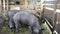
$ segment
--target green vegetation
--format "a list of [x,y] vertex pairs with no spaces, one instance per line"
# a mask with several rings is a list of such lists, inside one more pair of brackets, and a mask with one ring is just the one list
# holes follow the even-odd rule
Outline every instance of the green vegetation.
[[[0,34],[29,34],[30,33],[28,28],[24,26],[20,27],[20,32],[19,33],[15,33],[10,30],[7,25],[7,24],[6,22],[3,26],[3,27],[0,28]],[[45,30],[44,29],[43,34],[52,34],[46,23],[42,24],[41,23],[41,28],[42,26]]]
[[45,30],[44,29],[43,34],[52,34],[51,30],[49,28],[46,23],[45,23],[41,25]]

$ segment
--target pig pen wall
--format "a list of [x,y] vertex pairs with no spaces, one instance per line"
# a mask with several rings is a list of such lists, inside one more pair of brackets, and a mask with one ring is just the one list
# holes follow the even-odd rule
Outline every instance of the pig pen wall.
[[52,22],[49,24],[53,25],[53,18],[54,10],[50,10],[46,8],[44,8],[44,17],[45,17],[50,21]]
[[[54,16],[53,13],[54,15],[54,10],[50,10],[46,8],[44,8],[44,17],[46,17],[48,21],[49,20],[52,22],[50,23],[53,27],[54,22],[53,24],[53,18],[56,19],[52,16]],[[57,15],[57,21],[55,26],[55,30],[56,30],[58,34],[60,34],[60,13],[56,11]]]
[[57,13],[57,21],[55,26],[55,30],[60,34],[60,13]]

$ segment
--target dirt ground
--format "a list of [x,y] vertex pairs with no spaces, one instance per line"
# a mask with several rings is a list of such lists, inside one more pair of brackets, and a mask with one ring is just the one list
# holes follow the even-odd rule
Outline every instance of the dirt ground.
[[[3,27],[0,28],[0,34],[30,34],[29,29],[26,27],[21,27],[20,30],[22,30],[18,33],[15,33],[10,30],[6,22],[3,26]],[[52,34],[52,33],[48,27],[46,23],[42,24],[41,23],[41,28],[42,26],[45,30],[41,33],[46,34]]]

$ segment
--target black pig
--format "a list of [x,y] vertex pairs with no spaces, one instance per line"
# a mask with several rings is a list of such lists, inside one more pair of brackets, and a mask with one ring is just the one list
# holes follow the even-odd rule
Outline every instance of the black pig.
[[15,14],[21,10],[11,10],[9,11],[8,12],[8,21],[9,23],[8,24],[9,28],[13,29],[14,27],[15,29],[15,26],[13,18],[14,14]]
[[22,11],[18,12],[13,16],[14,24],[15,22],[16,32],[20,31],[19,30],[18,26],[19,28],[19,24],[23,23],[24,24],[28,25],[29,28],[31,32],[31,34],[42,34],[42,30],[39,24],[38,18],[28,11]]

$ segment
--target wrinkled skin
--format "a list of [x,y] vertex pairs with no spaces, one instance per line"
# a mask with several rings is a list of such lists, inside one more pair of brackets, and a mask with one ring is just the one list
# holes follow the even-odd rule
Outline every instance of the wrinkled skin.
[[28,25],[29,28],[31,32],[31,34],[42,34],[42,31],[40,26],[39,25],[38,18],[32,14],[28,11],[22,11],[20,12],[15,14],[13,17],[16,29],[16,32],[20,31],[19,30],[18,26],[19,28],[19,24],[23,23],[24,24]]
[[21,10],[12,10],[8,12],[8,19],[9,23],[8,24],[9,28],[11,28],[13,30],[15,28],[15,24],[13,18],[14,14],[15,14]]

